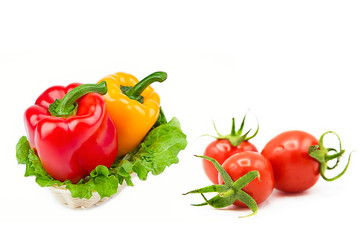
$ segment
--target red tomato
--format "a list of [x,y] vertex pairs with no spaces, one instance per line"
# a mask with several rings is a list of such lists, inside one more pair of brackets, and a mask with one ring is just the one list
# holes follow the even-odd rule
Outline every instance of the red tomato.
[[[217,139],[209,144],[205,150],[204,155],[215,159],[222,165],[226,159],[233,155],[233,154],[242,152],[247,151],[252,151],[256,152],[258,151],[256,147],[248,141],[244,141],[238,146],[234,146],[226,139]],[[214,184],[218,184],[218,172],[214,166],[209,160],[203,159],[203,167],[205,172],[208,177]]]
[[[259,171],[260,176],[260,180],[257,178],[241,189],[250,195],[256,202],[258,204],[264,201],[269,197],[273,190],[274,186],[274,179],[272,167],[269,161],[265,157],[260,154],[256,152],[252,152],[248,151],[234,154],[225,161],[222,166],[227,173],[229,174],[233,181],[235,181],[247,173],[251,171]],[[246,207],[246,205],[238,200],[236,200],[233,204],[242,207]],[[225,184],[222,178],[219,173],[219,184]]]
[[306,190],[313,186],[319,178],[320,174],[320,163],[314,159],[307,153],[310,146],[317,145],[319,144],[317,139],[313,136],[303,131],[288,131],[278,135],[268,142],[262,151],[262,155],[268,159],[271,163],[273,168],[275,181],[275,188],[283,191],[292,193],[299,192]]

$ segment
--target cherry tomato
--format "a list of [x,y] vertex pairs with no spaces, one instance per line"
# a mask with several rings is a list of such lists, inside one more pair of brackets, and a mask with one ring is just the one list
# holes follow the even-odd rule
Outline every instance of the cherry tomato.
[[[228,139],[217,139],[209,144],[205,150],[204,155],[215,159],[221,166],[225,160],[236,153],[247,151],[252,151],[256,152],[258,151],[256,147],[248,141],[243,141],[239,146],[233,146]],[[212,163],[205,159],[203,159],[203,167],[205,172],[208,177],[214,184],[218,184],[218,172]]]
[[285,192],[295,193],[296,192],[300,192],[308,189],[316,183],[320,175],[320,163],[309,155],[308,150],[310,146],[318,145],[319,143],[316,138],[308,133],[301,131],[288,131],[280,134],[268,142],[262,151],[262,155],[268,159],[271,163],[273,168],[275,181],[275,188]]
[[[249,194],[256,202],[258,204],[264,201],[269,197],[273,190],[274,186],[274,178],[273,171],[272,167],[270,163],[265,157],[260,154],[256,152],[247,151],[247,152],[236,153],[227,159],[222,165],[224,169],[230,176],[233,181],[235,181],[247,173],[251,171],[259,171],[260,177],[255,179],[241,189]],[[246,207],[246,205],[238,200],[234,201],[234,205],[242,207]],[[225,184],[222,178],[219,173],[219,184]]]

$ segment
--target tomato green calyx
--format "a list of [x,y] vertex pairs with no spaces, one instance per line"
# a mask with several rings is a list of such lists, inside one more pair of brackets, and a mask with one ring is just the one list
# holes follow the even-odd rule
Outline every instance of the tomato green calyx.
[[[248,136],[249,132],[250,134],[251,129],[244,134],[243,135],[243,131],[245,123],[246,115],[243,118],[240,128],[236,131],[235,126],[235,118],[232,118],[232,125],[230,134],[227,135],[223,135],[219,133],[215,125],[215,123],[213,123],[214,128],[218,136],[211,136],[217,139],[227,139],[234,147],[239,146],[242,142],[247,141],[255,137],[257,134],[259,130],[259,123],[255,132],[252,136]],[[207,135],[210,136],[212,135]]]
[[61,117],[68,117],[76,115],[78,105],[76,101],[83,96],[89,93],[98,93],[102,95],[103,95],[107,93],[107,89],[106,82],[100,82],[102,83],[94,84],[82,84],[68,92],[62,99],[56,99],[53,103],[49,105],[49,109],[48,110],[52,116]]
[[[309,155],[315,159],[320,163],[320,173],[323,179],[327,181],[333,181],[341,177],[345,173],[348,168],[350,162],[351,156],[351,152],[349,156],[345,167],[342,172],[335,176],[331,178],[326,177],[325,175],[325,171],[327,170],[331,170],[335,169],[338,165],[340,161],[340,159],[344,153],[345,151],[342,147],[341,141],[339,135],[332,131],[327,131],[329,132],[326,132],[322,135],[321,136],[319,140],[319,144],[317,145],[310,146],[308,150]],[[339,142],[339,151],[334,148],[326,148],[324,145],[323,141],[324,137],[328,134],[333,134],[338,138]],[[337,159],[335,163],[332,167],[328,166],[328,162],[335,159]],[[328,154],[331,152],[336,152],[333,154]]]
[[120,86],[121,91],[127,96],[131,99],[135,100],[141,103],[143,103],[143,96],[141,96],[141,93],[151,84],[155,82],[162,82],[166,80],[167,78],[167,73],[163,72],[155,72],[146,77],[139,82],[134,86]]
[[[229,175],[219,163],[214,159],[206,156],[202,156],[194,155],[197,157],[206,159],[214,164],[224,181],[224,185],[213,185],[190,191],[182,195],[185,195],[194,193],[198,193],[202,196],[205,201],[204,203],[196,204],[191,204],[194,206],[200,206],[209,205],[215,208],[223,208],[229,206],[238,200],[244,203],[253,212],[249,215],[244,216],[246,217],[251,216],[256,214],[258,210],[256,202],[249,194],[242,190],[243,186],[244,187],[256,178],[260,178],[259,171],[251,171],[244,175],[240,178],[234,182]],[[204,193],[211,193],[214,192],[219,194],[209,200],[205,197]]]

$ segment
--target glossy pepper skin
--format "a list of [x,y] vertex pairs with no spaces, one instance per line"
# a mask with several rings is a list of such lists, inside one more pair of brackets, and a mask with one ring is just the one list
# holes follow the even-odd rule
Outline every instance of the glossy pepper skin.
[[105,100],[103,96],[97,93],[90,93],[83,96],[76,100],[78,107],[74,116],[66,117],[61,117],[53,116],[49,111],[49,105],[53,103],[56,99],[62,99],[69,91],[82,84],[71,84],[66,87],[59,86],[55,86],[48,89],[39,96],[34,105],[27,109],[24,116],[27,133],[30,145],[35,151],[39,157],[44,168],[53,178],[62,181],[69,180],[74,183],[89,175],[89,173],[99,165],[104,165],[109,168],[116,158],[117,150],[117,136],[116,129],[106,110]]
[[[131,98],[122,91],[122,87],[133,87],[140,82],[132,75],[125,73],[119,72],[114,74],[107,76],[99,81],[99,83],[105,81],[109,91],[104,95],[106,102],[108,111],[116,126],[118,135],[118,156],[122,156],[133,150],[142,140],[158,119],[160,111],[160,100],[159,95],[155,92],[151,86],[146,86],[141,93],[142,102]],[[159,81],[164,81],[166,78],[166,74],[162,73],[164,77]]]

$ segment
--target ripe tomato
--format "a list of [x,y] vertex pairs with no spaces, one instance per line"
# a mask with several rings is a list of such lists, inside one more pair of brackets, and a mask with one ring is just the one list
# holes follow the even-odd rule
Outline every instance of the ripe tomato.
[[[215,159],[220,165],[228,158],[232,155],[236,153],[247,151],[252,151],[256,152],[258,151],[256,147],[248,141],[256,136],[259,130],[259,123],[255,132],[252,136],[248,136],[250,130],[243,135],[243,131],[245,123],[246,115],[245,115],[239,128],[236,132],[235,127],[235,118],[232,118],[232,125],[230,134],[226,135],[223,135],[219,133],[214,125],[215,130],[217,134],[216,140],[210,143],[205,150],[204,155],[211,158]],[[208,177],[214,184],[218,184],[218,172],[212,163],[205,159],[203,159],[203,167],[205,172]]]
[[[260,154],[256,152],[249,152],[245,152],[237,153],[228,158],[222,165],[224,169],[230,176],[233,181],[235,181],[247,173],[251,171],[259,171],[260,179],[256,178],[244,187],[241,189],[250,195],[258,204],[264,201],[269,197],[273,190],[274,186],[274,178],[273,171],[272,167],[270,163],[265,157]],[[233,204],[242,207],[246,207],[246,205],[238,200],[236,200]],[[219,173],[219,184],[225,184],[222,178]]]
[[310,146],[317,145],[319,144],[318,140],[313,136],[303,131],[288,131],[280,134],[268,142],[262,151],[262,155],[268,159],[271,163],[273,168],[275,181],[275,188],[276,188],[285,192],[300,192],[310,188],[316,183],[320,175],[320,163],[309,155],[308,150]]
[[[239,146],[233,146],[228,139],[217,139],[209,144],[205,150],[204,155],[215,159],[221,166],[225,160],[236,153],[247,151],[252,151],[256,152],[258,151],[256,147],[248,141],[243,141]],[[203,167],[205,172],[208,177],[214,184],[218,184],[218,171],[210,161],[203,159]]]

